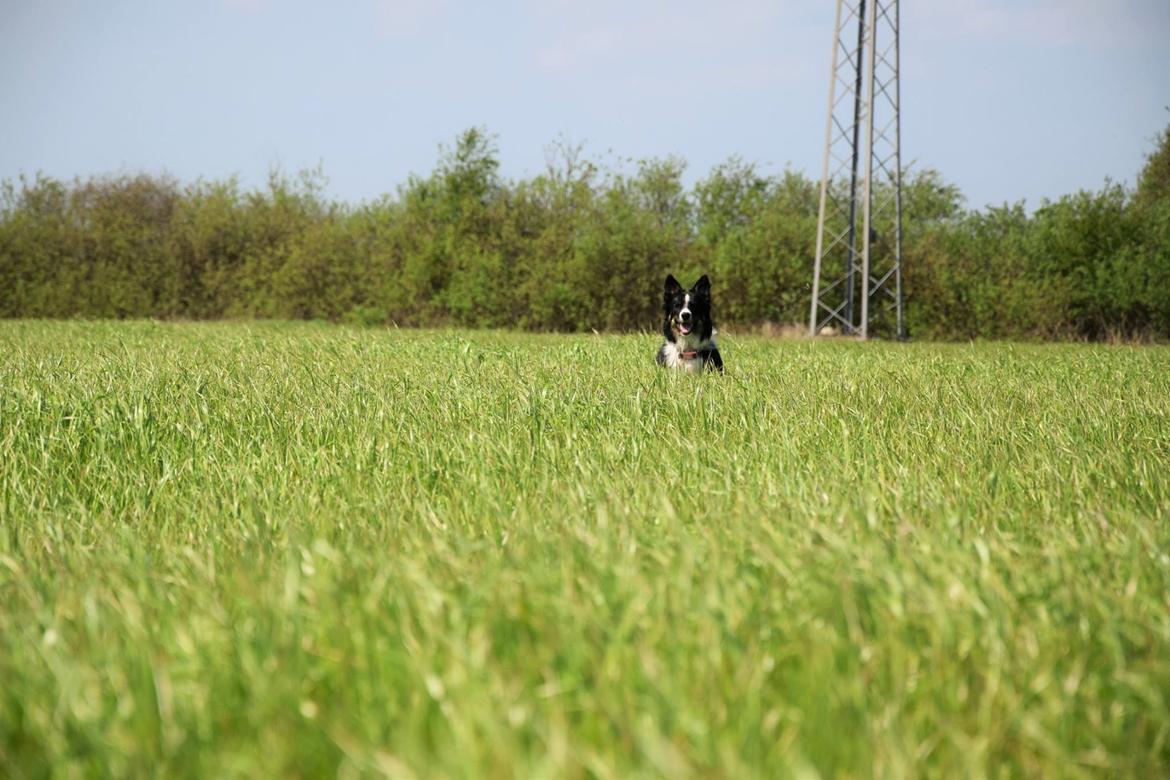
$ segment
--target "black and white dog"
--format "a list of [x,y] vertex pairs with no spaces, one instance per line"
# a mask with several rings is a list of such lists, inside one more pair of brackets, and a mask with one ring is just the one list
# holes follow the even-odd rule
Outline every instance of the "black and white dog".
[[711,314],[711,302],[710,283],[707,275],[703,275],[689,291],[684,289],[672,275],[668,275],[665,281],[663,334],[665,339],[656,356],[657,363],[662,366],[692,372],[700,372],[704,370],[723,371],[723,362],[714,340],[715,329]]

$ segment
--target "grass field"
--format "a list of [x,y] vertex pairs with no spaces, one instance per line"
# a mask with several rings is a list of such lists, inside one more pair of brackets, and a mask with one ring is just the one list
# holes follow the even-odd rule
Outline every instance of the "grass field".
[[5,323],[0,335],[0,776],[453,777],[1165,776],[1170,770],[1170,349],[1149,347],[812,343],[725,339],[726,377],[664,374],[653,365],[655,337],[384,331],[309,324]]

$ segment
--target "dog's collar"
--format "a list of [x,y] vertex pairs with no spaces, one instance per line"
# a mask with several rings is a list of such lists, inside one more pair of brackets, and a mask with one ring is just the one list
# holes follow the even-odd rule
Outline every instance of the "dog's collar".
[[686,360],[695,359],[699,354],[698,350],[684,351],[679,350],[678,354],[680,359]]

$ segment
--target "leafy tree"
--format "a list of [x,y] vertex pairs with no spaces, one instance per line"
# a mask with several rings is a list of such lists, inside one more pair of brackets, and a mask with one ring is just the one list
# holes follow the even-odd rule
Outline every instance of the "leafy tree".
[[1156,140],[1154,149],[1147,157],[1145,166],[1139,176],[1135,201],[1141,205],[1149,205],[1156,202],[1170,200],[1170,125],[1167,125]]
[[[560,141],[550,147],[546,171],[516,183],[500,177],[497,141],[482,128],[470,128],[444,147],[431,174],[411,177],[395,193],[355,207],[329,199],[320,169],[291,176],[273,170],[266,187],[246,192],[233,179],[182,186],[167,176],[129,175],[63,182],[44,176],[0,183],[0,317],[295,317],[359,322],[567,330],[655,329],[661,280],[667,272],[689,279],[708,272],[714,281],[721,325],[803,321],[807,318],[820,184],[793,170],[766,176],[753,165],[733,157],[689,188],[679,158],[643,160],[632,174],[608,172],[584,154],[582,146]],[[1170,336],[1170,126],[1147,161],[1135,192],[1115,185],[1063,197],[1030,212],[1021,204],[966,211],[960,191],[929,168],[905,174],[903,195],[904,262],[910,330],[916,337],[967,338]],[[874,252],[892,252],[886,211]],[[878,183],[879,201],[890,192]]]

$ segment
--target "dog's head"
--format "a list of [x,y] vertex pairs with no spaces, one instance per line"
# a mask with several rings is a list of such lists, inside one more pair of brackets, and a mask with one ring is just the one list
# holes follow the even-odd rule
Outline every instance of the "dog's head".
[[711,316],[711,298],[710,283],[707,275],[703,275],[689,290],[685,290],[672,275],[668,275],[665,280],[664,295],[664,334],[667,340],[673,342],[682,337],[688,337],[697,341],[705,341],[711,338],[713,330],[713,322]]

